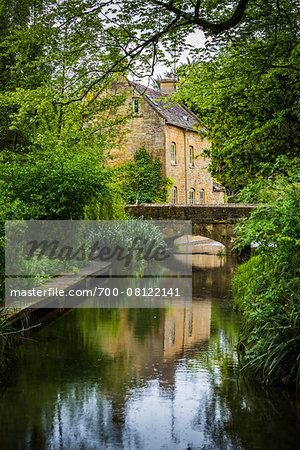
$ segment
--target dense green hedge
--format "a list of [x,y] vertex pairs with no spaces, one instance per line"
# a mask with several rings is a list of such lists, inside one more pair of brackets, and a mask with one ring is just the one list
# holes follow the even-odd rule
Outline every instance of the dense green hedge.
[[250,260],[240,266],[235,274],[233,283],[235,303],[241,312],[243,320],[239,346],[245,356],[245,363],[244,368],[266,383],[277,382],[299,385],[300,381],[300,185],[294,180],[286,188],[279,200],[271,202],[254,210],[250,218],[239,227],[239,240],[238,245],[241,247],[255,243],[257,245]]

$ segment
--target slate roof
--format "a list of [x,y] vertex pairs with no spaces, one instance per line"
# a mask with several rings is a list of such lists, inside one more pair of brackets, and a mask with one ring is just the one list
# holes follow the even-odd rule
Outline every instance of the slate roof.
[[[147,87],[141,84],[128,80],[129,84],[140,94],[145,98],[148,102],[166,121],[166,123],[177,126],[181,128],[187,129],[195,131],[194,124],[200,124],[203,122],[195,116],[188,108],[183,105],[176,104],[170,101],[166,102],[161,101],[164,97],[160,92]],[[205,131],[204,126],[200,131]]]

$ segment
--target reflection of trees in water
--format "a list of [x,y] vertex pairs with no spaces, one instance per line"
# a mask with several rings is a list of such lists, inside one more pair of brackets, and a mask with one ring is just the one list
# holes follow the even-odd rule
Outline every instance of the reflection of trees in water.
[[[94,388],[100,399],[106,398],[110,404],[109,408],[102,400],[97,406],[100,415],[106,416],[106,425],[101,433],[108,438],[111,432],[120,439],[124,423],[126,403],[132,389],[145,386],[150,379],[161,379],[164,391],[174,386],[177,360],[181,358],[183,354],[189,355],[205,341],[195,342],[195,346],[183,349],[184,342],[183,338],[184,328],[178,336],[178,325],[176,329],[176,342],[180,342],[180,346],[175,348],[169,347],[170,354],[165,362],[165,345],[166,327],[178,320],[182,322],[184,317],[187,322],[185,330],[188,330],[189,315],[180,310],[150,309],[78,309],[68,313],[68,319],[58,320],[53,328],[55,334],[50,331],[52,327],[48,327],[48,335],[43,343],[51,361],[54,355],[56,360],[55,368],[51,368],[53,379],[65,378],[66,362],[69,358],[79,363],[71,367],[72,373],[72,382],[80,381],[82,385],[90,386],[89,379],[95,380]],[[73,408],[71,399],[73,395],[71,385],[67,390],[61,393],[57,408],[59,404]],[[202,277],[202,282],[208,291],[211,287],[212,274],[206,270]],[[33,361],[38,360],[39,349],[36,345],[35,357],[31,358],[36,370],[42,378],[42,365],[38,368]],[[48,391],[55,393],[55,382]],[[76,404],[72,414],[75,421]],[[205,340],[207,348],[208,335]],[[59,335],[62,340],[57,342]],[[106,410],[101,412],[101,408]]]
[[133,326],[133,331],[135,338],[142,342],[144,341],[149,334],[157,334],[159,331],[161,320],[165,314],[165,310],[157,308],[155,309],[142,308],[140,309],[129,309],[127,315],[128,324]]
[[205,435],[212,443],[212,448],[261,449],[289,449],[296,448],[297,436],[300,430],[299,426],[296,422],[297,415],[295,397],[293,393],[272,388],[266,388],[255,382],[248,381],[241,377],[236,379],[233,371],[230,378],[222,378],[222,381],[212,375],[210,379],[210,389],[201,401],[193,419],[193,429],[203,431]]
[[[273,449],[294,448],[297,425],[300,432],[300,426],[294,421],[297,416],[296,407],[296,399],[293,393],[275,388],[266,387],[243,377],[239,370],[237,354],[234,350],[238,338],[239,326],[238,316],[229,308],[224,307],[222,303],[214,302],[212,306],[211,333],[208,352],[198,353],[190,360],[189,369],[193,371],[205,368],[209,376],[209,389],[206,395],[202,398],[198,408],[193,417],[193,429],[203,432],[214,448],[233,448],[250,449],[254,448]],[[278,430],[275,439],[274,430]]]
[[233,350],[238,337],[238,322],[237,317],[231,309],[222,307],[222,303],[218,302],[214,302],[212,306],[211,327],[211,333],[209,345],[207,352],[201,353],[197,353],[190,362],[190,369],[196,372],[200,368],[206,370],[209,378],[209,388],[204,398],[202,398],[192,420],[193,429],[203,432],[213,448],[244,448],[241,444],[239,436],[235,429],[233,433],[227,427],[227,423],[231,414],[231,410],[223,395],[224,390],[228,391],[235,398],[237,389],[232,380],[238,378],[239,374],[237,364],[237,355]]

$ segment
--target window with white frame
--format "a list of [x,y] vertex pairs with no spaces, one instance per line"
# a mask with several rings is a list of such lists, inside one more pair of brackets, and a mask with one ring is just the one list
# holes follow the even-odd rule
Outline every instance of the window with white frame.
[[199,203],[202,204],[204,203],[204,189],[200,189],[199,194]]
[[190,204],[194,204],[195,200],[195,191],[192,187],[189,192],[189,198]]
[[172,188],[172,203],[175,204],[177,203],[177,187],[175,186],[173,187]]
[[194,166],[194,147],[190,145],[189,148],[189,164],[190,166]]
[[176,146],[175,142],[171,142],[171,164],[176,164]]
[[132,111],[134,115],[136,115],[140,114],[141,110],[141,99],[137,97],[133,97],[132,102]]

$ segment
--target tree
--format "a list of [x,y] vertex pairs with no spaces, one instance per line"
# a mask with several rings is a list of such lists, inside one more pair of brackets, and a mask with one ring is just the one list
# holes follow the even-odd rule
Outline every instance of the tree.
[[[35,1],[32,10],[33,21],[26,23],[26,43],[31,42],[37,39],[54,43],[58,36],[65,36],[66,45],[62,46],[52,45],[52,49],[44,55],[50,62],[60,63],[62,53],[70,58],[75,55],[81,54],[81,61],[73,72],[73,80],[81,81],[83,89],[79,91],[74,88],[72,101],[85,96],[87,91],[92,89],[111,73],[131,71],[139,74],[152,73],[154,65],[158,58],[164,58],[165,49],[175,49],[178,56],[185,45],[185,37],[196,29],[201,29],[209,36],[225,38],[247,32],[255,27],[259,17],[265,19],[266,10],[276,9],[276,0],[254,2],[250,0],[229,0],[225,1],[215,0],[175,0],[169,1],[151,0],[146,3],[139,0],[119,0],[115,1],[91,0],[70,0],[62,2],[51,0],[45,2],[41,0],[40,4]],[[11,39],[15,43],[22,38],[22,26]]]
[[[36,10],[41,11],[41,1],[26,0],[22,2],[18,2],[11,0],[1,2],[0,11],[0,148],[14,148],[19,145],[28,144],[27,135],[18,130],[11,128],[11,117],[18,109],[11,98],[11,94],[17,89],[33,89],[37,87],[46,80],[49,72],[49,66],[42,62],[42,51],[43,47],[40,40],[29,39],[25,35],[25,27],[30,21],[32,16],[30,11]],[[29,62],[34,60],[36,62],[34,70],[28,70],[27,66]],[[13,40],[18,41],[18,45],[14,45]],[[36,64],[39,59],[41,64]]]
[[[210,154],[212,159],[211,172],[233,193],[257,175],[259,164],[284,153],[292,157],[298,150],[298,91],[297,38],[298,24],[297,1],[279,0],[258,1],[246,0],[232,1],[207,0],[192,2],[191,0],[166,2],[158,0],[151,0],[146,4],[140,0],[122,0],[105,2],[101,0],[71,1],[58,2],[50,0],[46,2],[33,3],[23,26],[12,28],[9,38],[4,39],[2,46],[6,53],[14,54],[14,73],[31,73],[38,67],[41,74],[50,75],[49,96],[49,105],[56,110],[58,125],[61,124],[70,104],[83,102],[89,96],[94,96],[105,90],[105,84],[111,82],[117,74],[131,72],[136,75],[151,74],[156,61],[165,57],[166,49],[179,55],[184,46],[185,36],[197,28],[203,30],[208,38],[205,48],[198,56],[198,63],[194,66],[190,64],[183,69],[186,83],[182,82],[183,95],[180,99],[186,101],[202,115],[212,142]],[[38,48],[30,58],[24,58],[24,43],[31,48]],[[42,80],[39,85],[45,87],[47,82]],[[246,166],[249,177],[244,175]]]
[[[242,34],[220,42],[217,50],[213,44],[202,51],[194,65],[185,65],[179,89],[179,99],[186,102],[203,120],[207,129],[205,136],[212,142],[212,146],[206,153],[211,159],[210,172],[233,194],[249,182],[261,176],[261,170],[267,163],[274,162],[278,156],[286,156],[297,163],[295,159],[299,153],[300,138],[299,119],[300,115],[299,102],[299,49],[297,32],[298,26],[298,16],[295,2],[282,2],[277,3],[277,9],[271,9],[267,20],[260,19],[250,35]],[[276,165],[277,172],[283,169]],[[270,171],[275,170],[269,165]]]
[[0,62],[6,73],[0,80],[0,126],[2,130],[1,141],[1,169],[0,190],[3,201],[1,219],[10,218],[83,218],[86,206],[92,202],[96,211],[95,202],[105,203],[105,198],[119,201],[120,197],[113,184],[111,171],[104,167],[104,162],[111,147],[116,145],[119,130],[125,119],[124,115],[118,113],[118,109],[124,100],[124,95],[99,95],[99,87],[92,90],[78,102],[72,102],[72,94],[83,91],[88,76],[84,71],[88,62],[90,71],[96,70],[97,63],[93,59],[95,55],[79,50],[82,40],[73,26],[61,31],[59,25],[66,19],[62,8],[58,17],[51,17],[53,2],[35,1],[28,0],[23,3],[11,1],[4,3],[0,12],[1,26],[1,43]]

